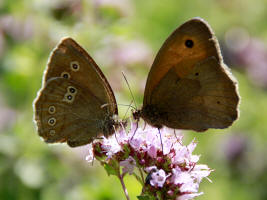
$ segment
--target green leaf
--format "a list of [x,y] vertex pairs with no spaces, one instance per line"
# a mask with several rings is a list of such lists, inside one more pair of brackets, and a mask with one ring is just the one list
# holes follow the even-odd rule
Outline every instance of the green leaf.
[[139,176],[135,173],[133,173],[134,176],[141,185],[143,186],[144,183],[143,182],[140,176]]
[[104,167],[108,175],[109,177],[109,175],[113,175],[117,176],[118,174],[117,170],[112,166],[106,163],[105,162]]
[[147,195],[141,195],[143,196],[138,196],[136,197],[140,200],[153,200]]

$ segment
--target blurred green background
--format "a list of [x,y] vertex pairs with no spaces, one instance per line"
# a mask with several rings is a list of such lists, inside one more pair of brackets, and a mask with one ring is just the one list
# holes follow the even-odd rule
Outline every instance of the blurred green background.
[[[112,86],[118,103],[130,104],[131,97],[121,74],[122,69],[125,73],[140,107],[141,107],[145,82],[149,69],[158,50],[166,38],[175,28],[188,19],[198,16],[207,20],[214,30],[220,42],[225,61],[232,69],[239,82],[240,93],[242,97],[240,109],[240,119],[228,130],[213,130],[203,133],[185,132],[185,141],[189,143],[195,136],[199,142],[195,154],[202,154],[200,162],[208,165],[215,170],[210,177],[213,183],[203,180],[200,188],[205,194],[197,199],[209,199],[260,200],[267,199],[267,61],[267,0],[193,0],[189,1],[169,0],[53,0],[0,0],[0,200],[18,200],[51,200],[55,199],[73,200],[103,200],[124,199],[119,181],[113,177],[109,177],[96,161],[93,167],[85,161],[88,146],[72,149],[64,145],[47,145],[37,136],[33,121],[32,103],[41,85],[42,74],[51,51],[63,36],[71,36],[88,51],[103,71]],[[131,177],[126,177],[126,184],[132,200],[141,192],[141,186]],[[126,108],[120,106],[120,115],[123,116]]]

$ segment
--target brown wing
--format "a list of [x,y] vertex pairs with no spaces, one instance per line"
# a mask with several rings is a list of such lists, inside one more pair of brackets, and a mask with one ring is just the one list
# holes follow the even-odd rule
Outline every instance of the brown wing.
[[[107,107],[101,108],[103,101],[97,97],[90,91],[86,88],[73,81],[59,77],[57,78],[50,78],[46,83],[44,87],[40,92],[35,104],[35,120],[37,125],[38,133],[47,143],[62,142],[67,142],[71,147],[83,145],[89,143],[98,136],[104,133],[106,128],[108,128],[108,124],[112,117],[108,112]],[[110,134],[114,131],[110,130]]]
[[175,30],[165,42],[159,52],[153,64],[147,80],[144,99],[144,104],[142,110],[142,117],[149,123],[160,128],[163,125],[173,128],[180,129],[190,129],[198,131],[202,131],[211,128],[224,128],[231,125],[238,115],[238,110],[239,96],[237,90],[237,84],[229,71],[222,61],[221,55],[217,41],[212,31],[206,22],[199,18],[190,20]]
[[110,113],[118,114],[117,104],[112,90],[108,82],[102,72],[94,61],[83,48],[72,39],[70,38],[64,38],[51,53],[49,61],[47,65],[46,71],[43,78],[43,87],[49,78],[58,77],[64,77],[74,81],[78,84],[83,86],[87,90],[94,94],[97,98],[102,100],[104,104],[109,103],[111,104],[108,107]]
[[[159,51],[155,59],[148,76],[145,89],[144,100],[143,105],[150,104],[153,90],[159,84],[161,79],[166,75],[171,68],[174,68],[178,78],[182,78],[186,76],[191,71],[195,64],[206,59],[207,58],[213,56],[219,61],[221,61],[221,54],[218,45],[217,41],[211,29],[207,23],[203,20],[199,18],[195,18],[190,20],[183,24],[174,31],[167,39]],[[190,41],[194,42],[192,47],[187,46],[186,42],[190,43]]]
[[153,93],[151,105],[155,105],[160,117],[154,123],[177,129],[189,129],[197,131],[203,131],[209,128],[225,128],[231,125],[238,117],[238,110],[239,96],[237,90],[237,83],[225,66],[220,64],[215,58],[211,57],[197,64],[187,76],[178,80],[173,67],[160,82],[160,83]]

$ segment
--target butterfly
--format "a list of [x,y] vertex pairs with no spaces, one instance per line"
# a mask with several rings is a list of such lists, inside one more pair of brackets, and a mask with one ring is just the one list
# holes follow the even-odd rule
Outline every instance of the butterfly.
[[116,119],[118,112],[116,100],[112,90],[106,78],[95,62],[84,49],[71,38],[64,38],[51,53],[46,69],[44,73],[42,87],[38,93],[36,100],[34,102],[34,117],[37,127],[38,134],[48,143],[65,142],[71,147],[81,146],[89,143],[101,135],[108,136],[114,133],[114,129],[119,123]]
[[238,109],[240,97],[239,98],[237,81],[223,61],[218,42],[210,26],[202,18],[193,18],[180,26],[169,36],[160,49],[151,67],[146,83],[142,108],[132,114],[135,119],[143,118],[145,122],[155,127],[160,128],[164,126],[175,129],[187,129],[201,132],[211,128],[218,128],[222,129],[230,126],[238,117],[239,113]]

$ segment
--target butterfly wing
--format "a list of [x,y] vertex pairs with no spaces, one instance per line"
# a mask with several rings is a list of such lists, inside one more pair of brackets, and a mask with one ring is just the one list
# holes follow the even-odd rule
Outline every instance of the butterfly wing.
[[177,129],[189,129],[199,131],[203,131],[209,128],[225,128],[231,125],[238,116],[238,110],[239,96],[237,90],[237,83],[226,66],[223,63],[217,40],[207,23],[201,19],[196,18],[187,22],[174,31],[171,35],[165,42],[159,52],[153,64],[147,80],[144,99],[144,104],[142,110],[142,116],[149,124],[159,127],[163,125]]
[[[118,114],[117,105],[112,89],[101,71],[93,60],[82,47],[80,47],[72,38],[64,38],[53,51],[50,57],[43,79],[43,85],[34,103],[35,115],[35,119],[37,126],[39,135],[43,137],[45,141],[49,143],[60,142],[66,142],[71,146],[78,146],[89,143],[96,137],[102,134],[109,135],[114,132],[113,127],[114,123],[113,116]],[[66,99],[68,95],[72,95],[71,91],[67,91],[66,87],[71,87],[67,84],[73,85],[77,92],[75,99]],[[67,100],[72,100],[71,104],[67,104]],[[55,114],[52,110],[56,110]],[[56,123],[54,127],[53,123]]]
[[57,46],[52,52],[44,75],[43,82],[43,86],[50,78],[57,77],[63,77],[68,79],[73,80],[82,86],[104,102],[109,103],[108,108],[110,113],[118,114],[118,113],[116,100],[112,90],[107,80],[95,62],[85,50],[76,42],[70,38],[64,38]]
[[71,146],[78,146],[89,143],[100,134],[105,132],[105,127],[108,127],[109,119],[112,116],[109,116],[106,107],[102,108],[103,100],[99,99],[92,93],[82,86],[71,80],[70,80],[59,77],[57,78],[52,78],[48,80],[45,86],[40,92],[38,98],[35,103],[35,120],[37,125],[38,133],[47,143],[66,142]]

